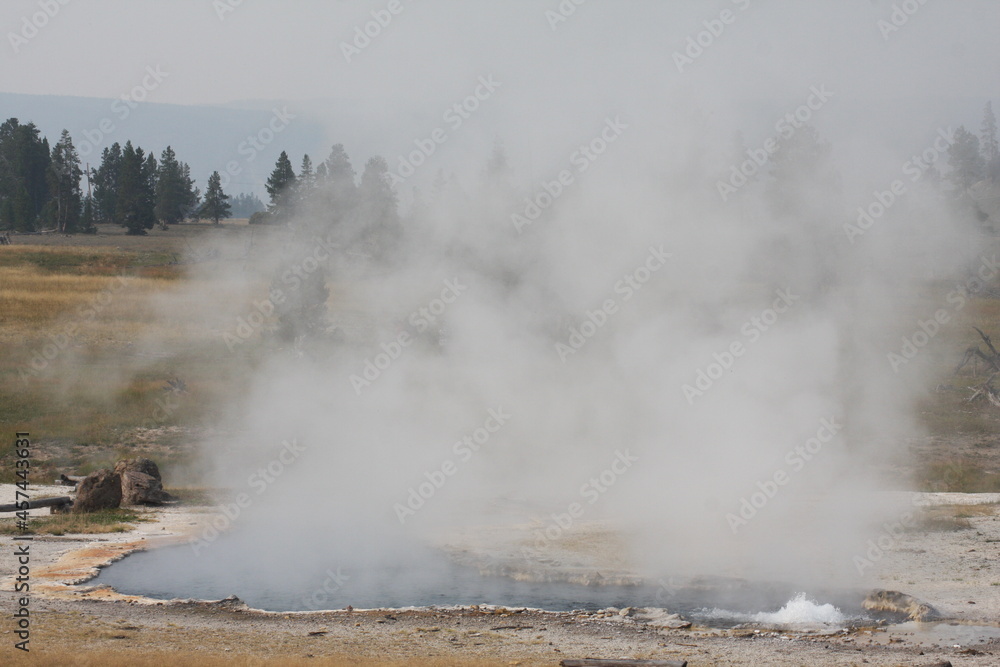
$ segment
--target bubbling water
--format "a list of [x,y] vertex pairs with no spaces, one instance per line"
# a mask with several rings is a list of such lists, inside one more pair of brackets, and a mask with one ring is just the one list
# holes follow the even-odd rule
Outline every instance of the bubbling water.
[[767,625],[793,626],[810,625],[833,626],[842,626],[849,621],[848,617],[842,613],[840,609],[829,603],[821,604],[809,598],[805,592],[799,592],[776,612],[743,613],[717,608],[704,612],[705,618],[712,619],[757,623]]

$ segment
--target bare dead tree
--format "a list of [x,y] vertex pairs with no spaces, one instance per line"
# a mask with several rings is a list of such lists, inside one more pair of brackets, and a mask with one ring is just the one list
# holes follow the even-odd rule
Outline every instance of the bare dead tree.
[[962,360],[953,373],[958,374],[971,360],[973,363],[973,376],[977,376],[977,361],[982,360],[991,367],[994,373],[1000,372],[1000,355],[992,343],[990,337],[977,327],[973,327],[981,337],[989,350],[990,354],[983,352],[977,344],[966,349]]
[[977,369],[979,361],[985,362],[991,372],[984,382],[973,390],[972,395],[967,399],[969,403],[984,398],[996,407],[1000,407],[1000,393],[991,385],[994,379],[1000,372],[1000,355],[992,342],[990,337],[977,327],[972,327],[980,336],[987,347],[988,353],[981,350],[978,345],[967,348],[960,363],[955,370],[956,375],[971,361],[973,365],[973,376],[978,375]]

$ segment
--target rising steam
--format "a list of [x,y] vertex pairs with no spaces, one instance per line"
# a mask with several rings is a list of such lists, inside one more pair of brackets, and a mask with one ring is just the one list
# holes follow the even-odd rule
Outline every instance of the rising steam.
[[[366,566],[405,571],[428,553],[412,545],[430,545],[459,528],[532,522],[530,548],[569,538],[586,522],[603,520],[622,536],[622,554],[646,577],[722,575],[769,580],[858,583],[855,556],[897,509],[877,499],[886,482],[879,473],[917,429],[912,406],[927,372],[922,357],[895,367],[886,360],[932,313],[914,310],[913,297],[975,265],[973,233],[943,205],[930,172],[906,172],[907,157],[931,149],[947,127],[921,118],[852,134],[852,116],[868,92],[841,76],[825,81],[796,70],[756,95],[716,85],[711,51],[678,78],[659,54],[677,84],[608,85],[619,93],[557,119],[521,113],[532,93],[504,74],[488,115],[473,118],[460,130],[483,146],[499,134],[506,154],[440,152],[434,159],[456,176],[434,189],[431,165],[399,184],[404,216],[396,227],[365,206],[332,213],[329,200],[301,208],[287,229],[256,240],[249,260],[212,268],[219,291],[175,296],[171,302],[215,318],[219,338],[237,333],[237,319],[257,310],[261,324],[221,353],[252,370],[247,386],[225,409],[219,437],[203,446],[215,483],[247,498],[231,528],[237,542],[206,540],[199,551],[204,569],[227,569],[237,551],[248,576],[281,566],[304,580],[340,567],[360,578]],[[863,228],[848,228],[878,200],[884,211]],[[651,34],[634,44],[641,54],[657,52]],[[388,165],[413,146],[404,136]],[[310,308],[327,287],[325,308]],[[905,186],[887,203],[895,179]]]

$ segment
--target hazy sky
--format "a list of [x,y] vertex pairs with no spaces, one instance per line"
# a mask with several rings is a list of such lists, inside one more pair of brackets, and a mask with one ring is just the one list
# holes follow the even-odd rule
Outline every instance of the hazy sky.
[[[894,4],[884,0],[845,0],[818,2],[764,2],[760,0],[710,0],[698,2],[595,0],[583,2],[567,20],[556,23],[546,11],[558,12],[559,0],[464,2],[440,0],[399,0],[400,12],[348,63],[341,43],[352,43],[356,30],[391,4],[388,0],[344,2],[253,0],[5,0],[0,6],[4,43],[0,51],[0,91],[24,93],[117,97],[141,82],[146,66],[159,66],[169,75],[148,100],[184,104],[224,103],[250,99],[381,98],[446,99],[465,94],[471,80],[490,71],[506,82],[510,96],[531,104],[627,97],[709,81],[722,92],[765,97],[789,80],[808,79],[863,96],[908,96],[923,91],[952,96],[998,96],[1000,80],[995,76],[1000,47],[994,31],[1000,23],[1000,3],[986,1],[910,0],[906,8],[918,8],[899,29],[884,36],[877,21],[890,20]],[[724,10],[731,10],[733,19],[694,63],[680,73],[672,55]],[[50,19],[41,12],[48,6],[58,8]]]

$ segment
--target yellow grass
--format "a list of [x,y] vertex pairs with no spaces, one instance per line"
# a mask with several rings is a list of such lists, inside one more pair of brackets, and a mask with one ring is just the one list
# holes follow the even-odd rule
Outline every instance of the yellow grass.
[[0,534],[19,534],[50,535],[119,533],[131,530],[136,522],[150,521],[150,519],[136,512],[125,509],[116,509],[95,512],[87,514],[77,514],[67,513],[29,518],[27,531],[23,531],[18,528],[14,518],[0,520]]
[[[177,281],[183,267],[141,264],[151,258],[158,262],[173,253],[159,245],[156,252],[85,247],[6,246],[0,249],[0,356],[0,426],[8,430],[26,430],[43,439],[65,439],[52,450],[39,449],[36,472],[41,476],[85,469],[97,462],[92,452],[84,456],[70,446],[92,443],[110,454],[128,455],[136,445],[130,434],[138,430],[193,424],[223,397],[238,391],[239,364],[228,351],[218,331],[235,326],[236,315],[199,311],[191,318],[163,315],[160,299],[170,297],[173,312],[185,312],[188,303],[171,297],[174,291],[208,292],[217,287],[209,271]],[[10,443],[0,443],[0,481],[11,481]],[[182,378],[189,389],[184,395],[168,393],[167,379]],[[108,266],[116,269],[110,274],[102,273]]]
[[60,274],[48,272],[34,266],[0,266],[0,322],[7,333],[24,334],[49,324],[61,317],[72,316],[84,322],[93,321],[99,313],[103,318],[117,322],[148,317],[149,309],[145,304],[150,294],[167,288],[172,282],[161,278],[142,278]]

